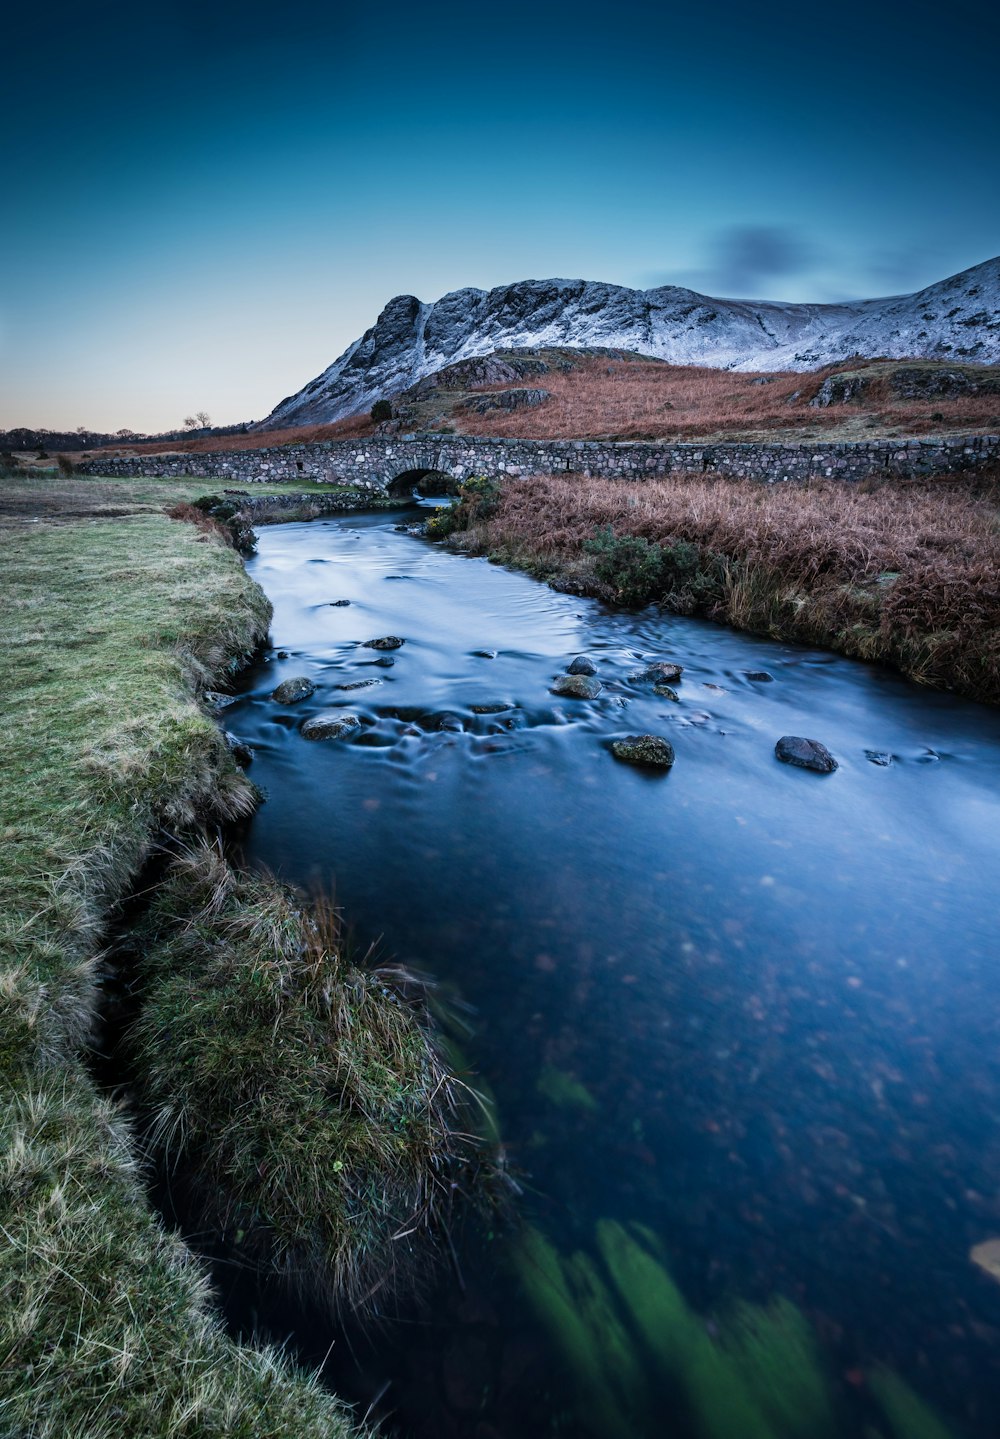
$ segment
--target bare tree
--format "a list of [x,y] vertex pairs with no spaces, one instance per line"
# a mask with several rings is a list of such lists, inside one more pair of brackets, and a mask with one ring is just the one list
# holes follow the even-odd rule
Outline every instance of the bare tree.
[[198,411],[195,416],[198,426],[202,428],[211,428],[211,417],[206,411]]

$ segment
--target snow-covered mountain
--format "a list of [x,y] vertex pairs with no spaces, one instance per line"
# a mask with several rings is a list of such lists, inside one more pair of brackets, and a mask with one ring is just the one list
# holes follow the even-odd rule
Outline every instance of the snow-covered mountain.
[[387,304],[374,326],[298,393],[282,401],[258,428],[325,423],[368,408],[378,398],[388,398],[449,363],[498,350],[539,346],[608,347],[632,350],[672,362],[748,371],[805,370],[853,356],[961,358],[981,363],[1000,363],[1000,256],[911,295],[835,304],[801,304],[714,299],[674,285],[640,291],[598,282],[559,279],[521,282],[489,290],[462,289],[428,305],[412,296],[397,296]]

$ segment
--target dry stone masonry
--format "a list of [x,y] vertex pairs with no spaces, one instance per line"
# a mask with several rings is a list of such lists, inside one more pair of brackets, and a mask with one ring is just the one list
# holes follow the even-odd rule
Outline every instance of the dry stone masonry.
[[80,464],[81,471],[94,474],[167,477],[198,476],[239,485],[278,481],[313,481],[368,491],[375,495],[406,492],[418,476],[437,471],[458,482],[476,475],[499,478],[561,472],[634,481],[667,474],[709,472],[771,484],[828,477],[850,483],[881,476],[903,477],[980,471],[1000,463],[1000,435],[950,436],[919,439],[786,444],[622,442],[505,439],[425,434],[286,445],[274,448],[190,454],[132,455],[117,459],[95,457]]

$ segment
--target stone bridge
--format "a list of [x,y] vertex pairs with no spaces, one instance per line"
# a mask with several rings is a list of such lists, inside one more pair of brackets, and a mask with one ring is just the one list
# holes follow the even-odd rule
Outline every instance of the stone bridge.
[[172,477],[199,476],[236,485],[278,481],[313,481],[365,489],[382,494],[403,494],[421,486],[431,493],[443,493],[475,474],[498,478],[565,472],[633,481],[674,473],[712,473],[769,483],[828,478],[851,482],[882,476],[912,476],[969,472],[1000,465],[1000,435],[950,436],[917,439],[850,442],[755,443],[694,443],[531,440],[419,434],[284,445],[266,449],[96,457],[80,462],[80,471],[93,474]]

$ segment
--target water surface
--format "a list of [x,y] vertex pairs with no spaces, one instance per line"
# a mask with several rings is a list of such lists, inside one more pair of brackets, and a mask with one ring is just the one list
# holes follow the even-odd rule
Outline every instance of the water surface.
[[[994,711],[920,688],[879,669],[660,613],[620,614],[481,561],[456,557],[396,529],[398,514],[264,528],[250,571],[274,602],[273,645],[225,722],[255,749],[252,777],[268,794],[247,835],[248,856],[298,883],[332,887],[360,942],[433,975],[472,1008],[464,1052],[495,1095],[507,1154],[524,1187],[520,1212],[594,1300],[584,1326],[630,1348],[615,1372],[630,1391],[628,1433],[703,1439],[816,1432],[755,1402],[763,1424],[719,1416],[699,1398],[695,1350],[723,1387],[734,1366],[734,1305],[794,1304],[817,1352],[834,1434],[909,1435],[877,1380],[886,1365],[960,1434],[1000,1434],[1000,1285],[969,1261],[969,1247],[1000,1234],[1000,993],[996,916],[1000,851],[1000,726]],[[524,1274],[543,1251],[470,1231],[429,1305],[330,1360],[336,1380],[401,1435],[520,1439],[555,1434],[611,1439],[615,1423]],[[639,1245],[682,1294],[687,1338],[650,1342],[608,1256],[608,1235]],[[669,775],[649,775],[616,762],[609,742],[639,731],[667,735],[678,756]],[[822,739],[841,764],[829,778],[780,765],[773,744],[785,733]],[[551,680],[579,653],[593,657],[605,688],[591,703],[552,697]],[[339,706],[364,721],[352,740],[310,744],[297,731],[302,719]],[[629,676],[656,657],[684,665],[676,704]],[[312,677],[317,694],[292,708],[268,698],[278,681],[297,673]],[[389,633],[406,639],[388,668],[362,642]],[[297,1336],[306,1354],[328,1348],[314,1315]],[[787,1344],[774,1362],[786,1371],[800,1352]],[[739,1309],[741,1334],[758,1322]]]

